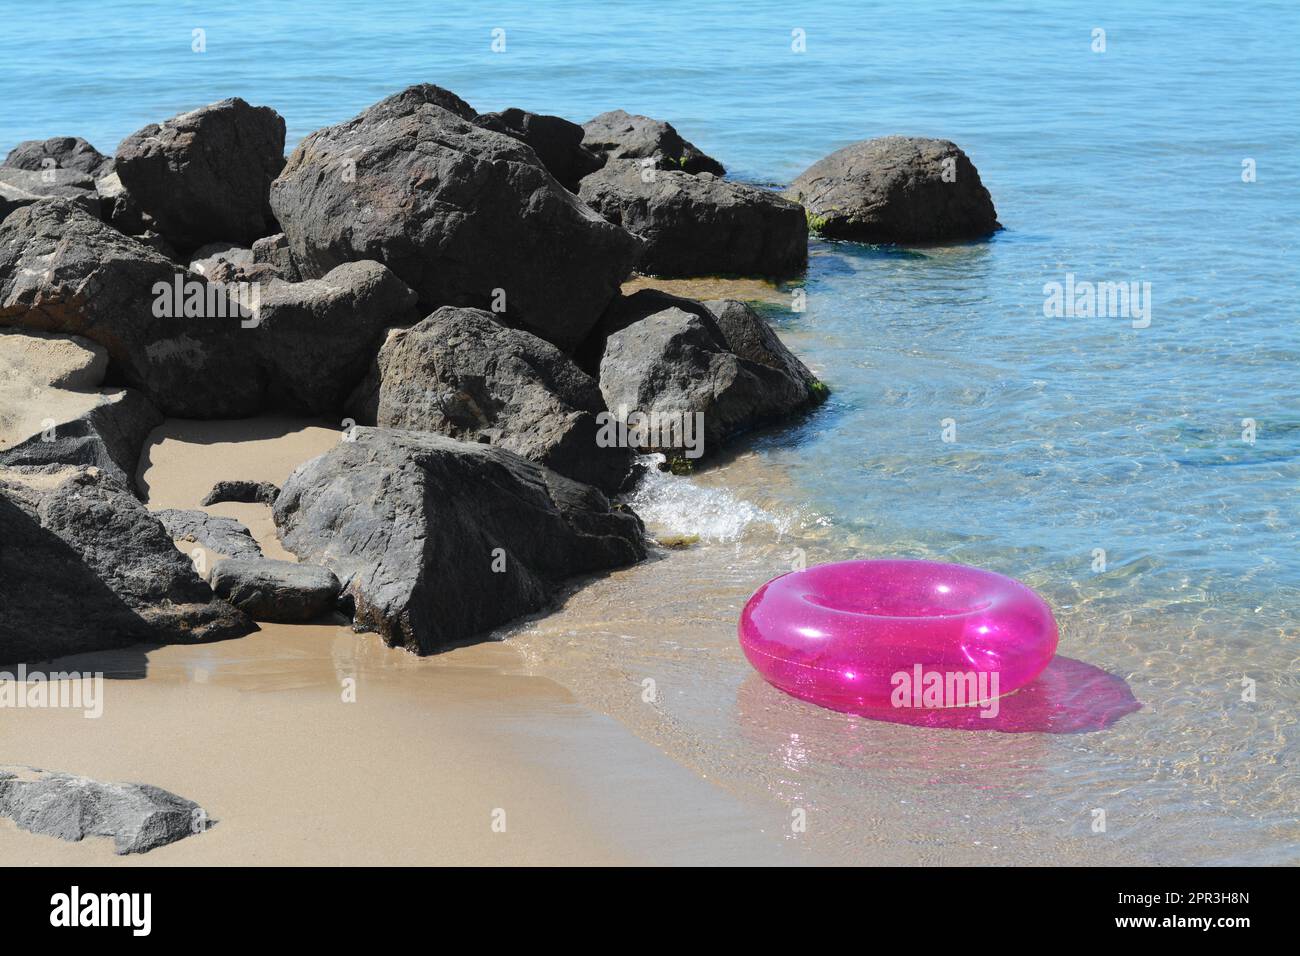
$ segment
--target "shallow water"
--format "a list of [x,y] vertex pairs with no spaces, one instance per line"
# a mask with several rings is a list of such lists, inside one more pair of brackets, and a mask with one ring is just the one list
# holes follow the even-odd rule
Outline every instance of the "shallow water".
[[[288,120],[290,142],[412,81],[439,82],[482,110],[518,105],[582,119],[614,106],[668,118],[740,179],[783,184],[816,158],[852,140],[894,132],[943,136],[961,143],[981,171],[1006,230],[987,243],[912,251],[815,242],[800,314],[768,301],[768,317],[834,391],[829,404],[794,426],[753,437],[715,469],[640,490],[636,505],[658,531],[702,534],[702,542],[578,592],[560,614],[515,632],[532,663],[725,786],[810,815],[806,839],[850,859],[966,859],[1263,863],[1297,861],[1297,634],[1300,630],[1300,403],[1296,398],[1297,170],[1300,8],[1285,2],[1208,10],[1197,4],[995,6],[935,2],[876,11],[781,4],[496,4],[491,14],[472,5],[318,2],[309,18],[267,2],[244,3],[237,18],[210,4],[63,3],[54,12],[29,3],[7,11],[0,54],[23,67],[0,76],[0,149],[36,135],[81,134],[106,151],[140,125],[230,94],[275,106]],[[811,561],[894,554],[972,562],[1028,581],[1058,610],[1062,654],[1122,678],[1143,707],[1095,733],[967,733],[875,724],[785,699],[752,675],[734,643],[734,617],[753,588],[791,565],[796,547]],[[1151,283],[1151,325],[1136,329],[1128,318],[1044,318],[1044,284],[1078,280]],[[808,53],[790,52],[791,29],[807,30]],[[207,29],[207,53],[191,53],[191,29]],[[490,53],[492,28],[506,28],[506,53]],[[1093,27],[1107,30],[1107,52],[1090,51]],[[1090,830],[1096,808],[1107,809],[1107,833]],[[1242,701],[1242,677],[1256,681],[1256,701]],[[657,703],[642,702],[645,678],[656,680]],[[1245,159],[1257,163],[1258,182],[1241,181]],[[1243,418],[1257,423],[1253,443],[1244,440]]]

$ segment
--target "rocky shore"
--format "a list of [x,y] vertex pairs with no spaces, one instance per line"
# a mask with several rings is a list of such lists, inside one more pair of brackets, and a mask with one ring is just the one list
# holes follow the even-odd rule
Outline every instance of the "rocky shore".
[[[642,560],[648,551],[642,521],[620,499],[656,452],[664,469],[685,472],[744,432],[790,419],[822,403],[829,392],[749,302],[691,299],[652,287],[621,293],[631,276],[797,279],[807,265],[809,233],[883,243],[979,238],[1000,228],[974,165],[953,143],[892,137],[851,145],[811,167],[783,194],[725,178],[725,168],[664,122],[614,110],[583,125],[518,109],[480,114],[452,92],[424,83],[392,95],[345,122],[311,133],[285,158],[285,121],[271,108],[228,98],[128,135],[111,158],[75,136],[18,144],[0,168],[0,664],[138,644],[188,643],[239,637],[268,622],[339,619],[421,655],[461,644],[546,607],[573,582]],[[275,413],[336,421],[339,443],[298,468],[283,485],[234,481],[212,460],[212,493],[183,507],[150,511],[135,480],[147,435],[166,419],[238,419]],[[225,500],[268,507],[289,562],[266,554],[241,522],[203,510]],[[187,557],[193,545],[216,557],[210,564]]]

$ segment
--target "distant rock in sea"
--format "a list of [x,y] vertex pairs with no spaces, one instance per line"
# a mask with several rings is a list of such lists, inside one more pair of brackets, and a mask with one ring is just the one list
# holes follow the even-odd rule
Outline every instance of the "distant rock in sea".
[[1001,228],[990,196],[973,164],[961,149],[948,140],[889,136],[851,144],[813,164],[791,184],[784,195],[804,205],[811,228],[825,238],[881,243],[923,243],[984,238]]

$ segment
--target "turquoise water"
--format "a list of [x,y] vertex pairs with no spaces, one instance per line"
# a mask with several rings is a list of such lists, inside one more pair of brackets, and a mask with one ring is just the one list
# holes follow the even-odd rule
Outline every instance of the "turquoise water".
[[[106,153],[138,126],[232,94],[281,111],[294,141],[413,81],[438,82],[482,110],[519,106],[581,120],[613,107],[669,119],[739,179],[784,184],[815,159],[852,140],[891,133],[945,136],[963,145],[979,169],[1007,229],[987,243],[915,251],[814,242],[804,313],[772,308],[772,321],[833,389],[832,402],[803,423],[750,440],[758,464],[722,466],[696,480],[784,518],[782,535],[807,536],[812,558],[883,552],[971,561],[1026,579],[1053,602],[1063,623],[1062,651],[1118,674],[1133,686],[1145,711],[1116,725],[1089,760],[1057,755],[1058,796],[1087,779],[1108,794],[1145,785],[1144,806],[1199,808],[1164,859],[1187,861],[1290,859],[1276,828],[1295,838],[1300,609],[1300,338],[1298,334],[1300,5],[927,3],[883,5],[644,3],[371,4],[326,0],[306,14],[264,1],[237,5],[116,3],[6,4],[0,42],[0,150],[34,136],[81,134]],[[1077,280],[1151,283],[1150,327],[1121,318],[1045,318],[1043,284]],[[738,575],[743,537],[707,552],[705,575]],[[1257,681],[1257,702],[1239,701],[1243,675]],[[206,30],[207,53],[191,52],[192,29]],[[794,28],[806,30],[807,53],[790,51]],[[506,52],[491,52],[492,29],[505,29]],[[1095,27],[1106,29],[1106,52],[1091,51]],[[1242,182],[1243,160],[1254,160],[1258,181]],[[1253,444],[1243,437],[1243,418],[1255,421]]]

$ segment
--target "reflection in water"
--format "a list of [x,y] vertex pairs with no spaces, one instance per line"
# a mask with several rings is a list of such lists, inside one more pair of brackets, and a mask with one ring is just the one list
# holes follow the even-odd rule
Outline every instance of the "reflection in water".
[[[926,708],[898,708],[886,706],[868,712],[858,705],[853,713],[868,719],[935,729],[1029,733],[1073,734],[1104,730],[1121,718],[1140,709],[1141,705],[1122,678],[1080,661],[1057,656],[1034,681],[1017,691],[998,699],[997,713],[984,716],[982,707]],[[742,689],[749,687],[752,681],[746,681]]]

